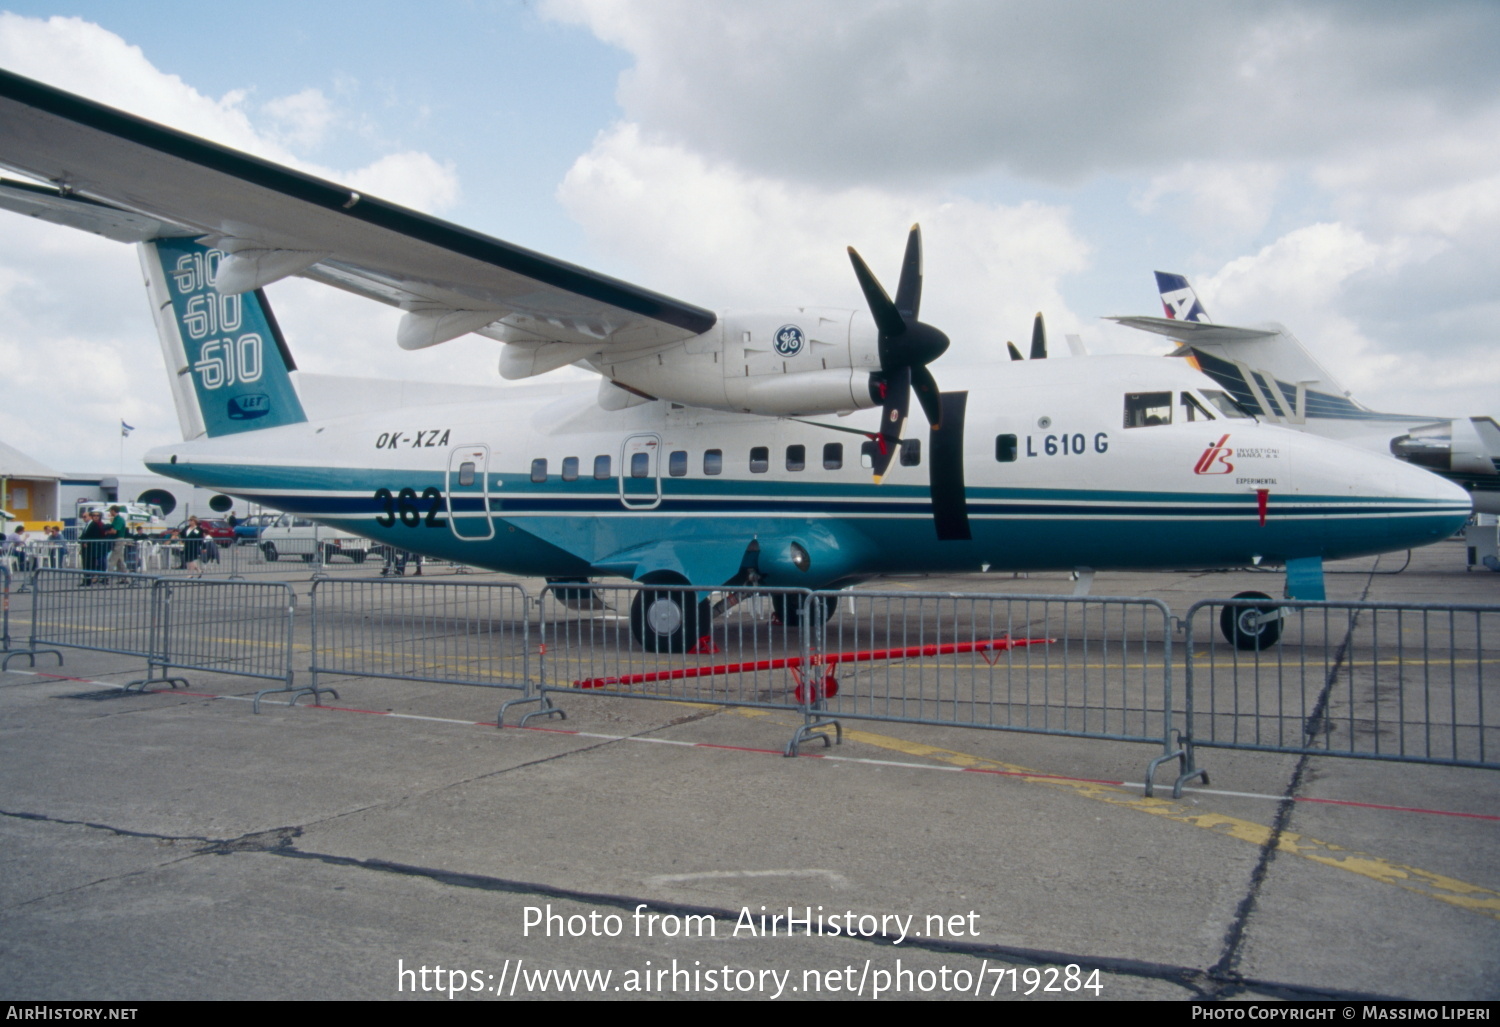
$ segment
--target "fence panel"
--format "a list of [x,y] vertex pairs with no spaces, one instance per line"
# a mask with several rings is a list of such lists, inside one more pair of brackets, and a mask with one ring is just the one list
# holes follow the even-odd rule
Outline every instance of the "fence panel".
[[569,692],[795,710],[804,714],[804,723],[788,745],[791,752],[818,727],[817,694],[801,687],[812,660],[811,635],[794,629],[810,594],[806,590],[733,588],[699,589],[677,585],[571,585],[550,585],[542,594],[539,606],[543,693]]
[[31,624],[27,649],[10,651],[0,668],[8,668],[11,658],[29,656],[34,667],[35,656],[50,652],[62,663],[61,647],[112,653],[150,659],[155,631],[155,610],[150,589],[155,579],[139,575],[101,571],[42,568],[32,573],[26,586],[32,595]]
[[313,689],[295,690],[292,657],[296,597],[287,583],[189,579],[157,579],[154,586],[159,611],[157,643],[151,655],[152,668],[164,671],[168,668],[193,670],[282,682],[282,688],[262,690],[254,697],[257,712],[261,696],[276,691],[306,694]]
[[1273,601],[1263,600],[1204,600],[1187,611],[1187,742],[1190,768],[1197,773],[1193,747],[1229,748],[1500,768],[1500,697],[1493,694],[1498,676],[1493,669],[1500,657],[1500,606]]
[[312,682],[316,689],[320,675],[343,675],[425,681],[519,690],[529,697],[534,693],[531,672],[533,630],[528,595],[520,585],[508,583],[469,583],[398,578],[360,579],[333,578],[316,580],[312,587]]
[[1173,701],[1171,613],[1165,605],[1152,599],[856,591],[818,594],[830,610],[820,647],[831,674],[826,709],[829,716],[1096,738],[1153,744],[1162,750],[1147,769],[1148,795],[1153,771],[1165,759],[1178,756],[1171,739]]

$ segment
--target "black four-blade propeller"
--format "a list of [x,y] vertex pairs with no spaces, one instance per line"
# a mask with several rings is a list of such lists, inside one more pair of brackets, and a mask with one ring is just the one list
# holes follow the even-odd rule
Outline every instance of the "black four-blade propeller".
[[918,319],[923,278],[920,227],[914,224],[909,234],[895,300],[893,302],[858,253],[850,246],[849,257],[877,328],[880,372],[872,377],[872,396],[883,404],[873,463],[874,478],[878,484],[894,458],[909,409],[913,389],[932,429],[928,462],[935,529],[940,540],[966,540],[970,538],[963,475],[963,430],[967,393],[942,393],[927,366],[949,348],[949,339],[942,331]]

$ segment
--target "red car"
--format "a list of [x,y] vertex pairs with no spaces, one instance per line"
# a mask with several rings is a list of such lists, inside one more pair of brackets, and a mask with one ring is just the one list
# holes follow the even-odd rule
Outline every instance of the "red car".
[[[201,519],[197,522],[205,535],[212,538],[218,543],[225,545],[234,545],[236,541],[235,531],[224,520],[215,520]],[[179,534],[187,528],[187,521],[184,521],[172,529]]]

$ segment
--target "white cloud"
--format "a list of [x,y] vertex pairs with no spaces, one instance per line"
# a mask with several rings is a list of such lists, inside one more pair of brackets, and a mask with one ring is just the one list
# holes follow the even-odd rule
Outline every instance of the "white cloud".
[[1263,162],[1189,162],[1152,178],[1144,191],[1135,201],[1136,208],[1146,214],[1161,212],[1195,232],[1204,235],[1221,234],[1237,238],[1254,235],[1263,229],[1272,212],[1277,190],[1285,176],[1284,166]]
[[331,103],[321,91],[315,88],[309,88],[291,95],[271,100],[262,105],[261,111],[271,122],[275,133],[292,147],[313,147],[322,142],[335,117]]
[[1002,355],[1005,338],[1029,333],[1031,316],[1039,307],[1057,315],[1056,332],[1077,327],[1058,294],[1059,278],[1084,268],[1089,250],[1070,227],[1066,210],[1039,204],[1001,206],[937,192],[888,190],[869,187],[835,190],[752,174],[666,144],[646,140],[636,125],[624,124],[604,133],[570,171],[558,193],[565,207],[583,225],[595,247],[617,261],[635,262],[652,287],[710,307],[788,308],[805,304],[862,308],[864,303],[844,249],[852,243],[892,292],[908,226],[917,221],[923,225],[925,272],[922,316],[951,335],[955,346],[947,360]]
[[1397,347],[1378,334],[1379,320],[1368,316],[1368,306],[1350,296],[1374,288],[1391,288],[1442,251],[1430,240],[1397,237],[1382,243],[1340,223],[1320,223],[1292,231],[1255,254],[1241,257],[1194,283],[1215,321],[1242,324],[1272,320],[1283,323],[1360,401],[1375,409],[1451,416],[1491,412],[1500,393],[1500,363],[1492,359],[1493,341],[1461,340],[1459,345],[1438,346],[1439,326],[1431,322],[1419,326],[1422,336],[1401,338]]
[[1089,0],[1038,4],[1024,0],[900,0],[854,5],[838,0],[769,0],[753,4],[669,0],[648,4],[621,4],[608,0],[550,0],[545,11],[631,53],[636,63],[621,79],[618,96],[627,116],[652,134],[763,173],[838,182],[898,181],[999,169],[1066,184],[1105,170],[1170,168],[1183,161],[1272,160],[1338,153],[1384,139],[1422,137],[1465,126],[1500,107],[1500,8],[1470,2],[1381,6],[1342,2],[1215,4]]

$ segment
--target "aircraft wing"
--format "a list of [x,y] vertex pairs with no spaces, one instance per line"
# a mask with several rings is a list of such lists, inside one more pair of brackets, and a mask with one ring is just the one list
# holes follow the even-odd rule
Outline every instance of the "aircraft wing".
[[230,254],[219,268],[219,291],[244,292],[293,274],[323,282],[405,309],[397,341],[410,350],[476,331],[502,341],[527,344],[556,343],[576,360],[601,351],[647,351],[703,333],[717,323],[715,313],[160,125],[0,69],[0,165],[56,188],[11,182],[0,185],[0,206],[127,241],[190,235]]
[[1161,335],[1188,345],[1246,341],[1262,338],[1271,338],[1277,335],[1276,331],[1237,327],[1201,322],[1146,316],[1115,316],[1105,318],[1126,326]]

